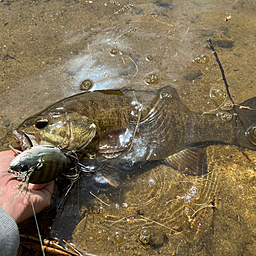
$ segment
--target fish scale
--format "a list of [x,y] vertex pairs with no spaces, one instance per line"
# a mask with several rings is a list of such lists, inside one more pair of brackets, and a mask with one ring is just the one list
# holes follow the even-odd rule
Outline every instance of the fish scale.
[[[74,102],[71,97],[66,100],[61,101],[58,105],[72,112],[72,111],[79,112],[80,115],[87,116],[97,127],[97,134],[101,134],[103,132],[108,130],[127,126],[129,122],[129,116],[132,109],[131,100],[123,95],[114,95],[107,93],[101,92],[96,91],[96,92],[87,93],[78,95],[74,97]],[[57,106],[54,105],[49,111],[54,110]]]
[[[200,159],[204,158],[204,152],[199,148],[210,142],[231,144],[255,150],[256,136],[254,132],[256,121],[256,97],[241,104],[243,108],[239,105],[220,114],[203,114],[190,111],[180,99],[176,90],[169,85],[158,90],[151,91],[129,90],[116,90],[87,92],[66,98],[54,104],[40,113],[25,120],[12,134],[24,149],[31,146],[42,145],[49,145],[58,146],[79,152],[83,152],[83,165],[88,166],[102,166],[101,163],[120,170],[120,163],[151,161],[167,159],[167,163],[174,167],[186,169],[190,168],[190,173],[198,174],[198,165],[203,166]],[[239,119],[233,118],[239,113]],[[227,113],[231,118],[225,119]]]

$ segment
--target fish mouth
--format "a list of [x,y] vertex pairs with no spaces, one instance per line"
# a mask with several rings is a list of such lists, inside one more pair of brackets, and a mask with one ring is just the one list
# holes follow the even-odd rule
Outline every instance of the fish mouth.
[[35,141],[26,134],[24,132],[15,130],[13,131],[9,133],[8,132],[8,136],[14,139],[20,146],[22,150],[27,150],[25,149],[30,148],[36,145]]

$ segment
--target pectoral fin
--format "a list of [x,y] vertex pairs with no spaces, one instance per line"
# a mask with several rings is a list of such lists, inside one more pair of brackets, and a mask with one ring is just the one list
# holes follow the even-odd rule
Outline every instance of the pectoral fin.
[[109,159],[118,157],[122,152],[128,149],[131,143],[133,135],[132,131],[130,129],[122,128],[117,128],[119,129],[114,129],[109,131],[102,134],[98,137],[99,143],[98,153],[105,157],[105,158]]
[[120,185],[121,181],[126,181],[124,180],[130,179],[145,172],[146,172],[159,165],[162,162],[156,161],[145,161],[143,162],[131,162],[117,163],[119,162],[112,164],[107,163],[101,164],[101,165],[96,171],[96,175],[95,180],[100,183],[104,184],[108,183],[110,185],[114,187],[118,187]]
[[107,184],[108,184],[114,187],[118,187],[120,183],[120,177],[118,173],[118,169],[117,171],[116,168],[112,166],[106,165],[102,164],[104,165],[101,165],[100,169],[98,170],[97,171],[95,179],[98,183]]
[[181,151],[180,152],[170,156],[164,160],[164,164],[168,165],[175,169],[180,171],[181,172],[186,174],[199,176],[202,175],[207,174],[207,167],[206,150],[203,148],[198,148],[195,147],[191,148],[185,149]]

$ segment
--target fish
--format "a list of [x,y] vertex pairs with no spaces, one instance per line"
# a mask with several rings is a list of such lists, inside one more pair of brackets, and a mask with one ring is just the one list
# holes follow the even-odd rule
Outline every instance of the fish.
[[167,86],[160,89],[149,91],[124,89],[118,90],[101,90],[81,93],[61,100],[35,115],[27,119],[13,131],[11,135],[20,145],[24,149],[40,145],[51,145],[55,147],[59,146],[76,152],[82,155],[83,164],[89,168],[96,169],[103,165],[110,166],[120,169],[123,163],[130,163],[131,167],[142,162],[163,160],[166,164],[190,174],[198,174],[200,170],[205,169],[205,145],[212,143],[221,143],[235,145],[253,150],[256,148],[256,97],[225,111],[220,110],[217,114],[202,114],[191,111],[181,100],[175,88]]

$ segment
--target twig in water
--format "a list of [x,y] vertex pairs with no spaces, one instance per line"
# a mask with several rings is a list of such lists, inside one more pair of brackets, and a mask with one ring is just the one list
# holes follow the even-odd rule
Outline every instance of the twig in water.
[[183,199],[181,198],[175,198],[177,199],[173,199],[166,202],[165,205],[170,204],[168,203],[175,201]]
[[92,54],[89,47],[89,43],[88,41],[87,46],[88,50],[90,55],[92,56]]
[[229,86],[226,79],[224,72],[224,70],[221,64],[217,54],[212,44],[211,39],[207,39],[207,41],[215,57],[221,71],[223,81],[224,81],[227,93],[229,97],[229,98],[234,105],[234,102],[229,91]]
[[123,57],[121,55],[121,58],[123,62],[124,66],[125,65],[125,61]]
[[120,38],[120,37],[124,36],[124,35],[129,33],[133,31],[135,32],[137,28],[138,29],[140,27],[134,27],[136,28],[131,28],[125,31],[112,41],[114,42]]
[[199,204],[193,204],[196,205],[202,206],[192,214],[191,218],[193,218],[197,212],[198,212],[206,208],[214,208],[214,206],[213,205]]
[[221,109],[227,101],[225,98],[224,100],[217,108],[209,110],[210,111],[203,112],[202,116],[206,114],[212,114],[210,113],[215,112]]
[[125,56],[128,58],[132,61],[136,68],[136,74],[135,72],[134,77],[137,75],[138,71],[138,67],[134,60],[130,57],[129,56]]
[[102,203],[105,205],[110,207],[110,205],[106,203],[98,197],[95,195],[90,191],[90,194],[100,201]]
[[72,248],[72,251],[73,249],[75,253],[79,256],[83,256],[84,255],[80,253],[74,246],[67,242],[63,239],[64,243],[71,248]]
[[246,131],[246,128],[244,124],[239,115],[234,107],[235,105],[233,100],[229,91],[229,86],[226,80],[225,73],[224,75],[224,70],[221,64],[217,54],[214,48],[210,39],[207,39],[207,43],[208,42],[211,49],[215,57],[221,71],[222,77],[225,84],[226,90],[229,97],[229,98],[233,104],[233,108],[235,113],[236,113],[236,115],[245,131]]
[[140,215],[140,217],[152,222],[157,224],[170,230],[177,232],[177,231],[167,226],[156,221],[150,219],[144,216]]
[[171,24],[169,24],[160,20],[154,16],[156,14],[152,13],[151,12],[151,17],[153,17],[156,21],[168,26],[175,26]]
[[127,219],[127,217],[124,217],[112,223],[111,225],[113,225],[125,219]]
[[188,32],[189,30],[189,26],[188,28],[184,34],[185,36]]
[[123,11],[127,9],[129,9],[135,5],[131,4],[126,6],[125,6],[119,10],[114,13],[114,14],[118,14]]

